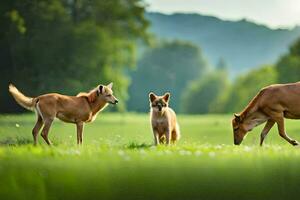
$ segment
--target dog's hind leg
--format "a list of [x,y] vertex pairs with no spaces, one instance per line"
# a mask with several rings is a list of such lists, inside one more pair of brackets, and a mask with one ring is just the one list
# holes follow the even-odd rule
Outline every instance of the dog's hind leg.
[[49,139],[48,138],[48,134],[53,121],[53,119],[49,118],[48,119],[44,119],[44,125],[41,135],[48,145],[51,145],[51,143]]
[[281,115],[281,116],[274,120],[277,123],[279,135],[291,144],[295,146],[295,145],[299,145],[299,143],[295,140],[291,138],[287,135],[285,131],[284,120],[283,115]]
[[178,140],[179,140],[181,135],[180,134],[179,126],[177,123],[176,126],[175,130],[172,131],[172,133],[171,137],[172,135],[171,140],[174,145]]
[[35,146],[37,143],[37,137],[39,132],[43,125],[43,121],[41,116],[38,114],[37,117],[37,121],[32,131],[32,132],[34,143]]
[[179,138],[178,139],[178,135],[176,131],[173,131],[171,134],[171,140],[172,144],[175,144],[177,142]]
[[166,144],[167,146],[170,145],[172,135],[170,134],[172,134],[170,130],[167,130],[166,133]]

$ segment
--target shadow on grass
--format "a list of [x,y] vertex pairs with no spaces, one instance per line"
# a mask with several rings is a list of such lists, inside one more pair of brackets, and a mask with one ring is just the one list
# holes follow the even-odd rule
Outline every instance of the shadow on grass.
[[130,149],[147,149],[151,147],[152,145],[153,144],[142,143],[132,142],[127,145],[125,145],[125,148]]
[[10,137],[0,140],[0,146],[17,146],[31,144],[33,143],[31,139],[21,137],[17,137],[13,138],[11,137]]

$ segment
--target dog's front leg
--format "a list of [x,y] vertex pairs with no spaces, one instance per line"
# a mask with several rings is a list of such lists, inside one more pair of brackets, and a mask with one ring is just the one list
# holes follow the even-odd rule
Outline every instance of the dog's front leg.
[[156,129],[153,128],[154,144],[157,145],[159,144],[159,135]]
[[82,140],[83,128],[83,122],[78,122],[77,124],[76,122],[77,130],[77,143],[78,145],[82,144]]

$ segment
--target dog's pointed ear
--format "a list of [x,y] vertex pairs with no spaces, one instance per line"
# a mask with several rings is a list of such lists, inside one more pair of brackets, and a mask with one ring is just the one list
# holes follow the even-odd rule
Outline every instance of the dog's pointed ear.
[[236,121],[237,122],[241,122],[242,120],[241,115],[236,113],[235,112],[234,117]]
[[106,86],[111,89],[112,89],[113,85],[113,82],[110,83]]
[[152,92],[149,93],[149,98],[150,102],[152,102],[158,97]]
[[163,98],[167,103],[169,101],[170,97],[170,93],[168,92],[164,94]]
[[99,96],[99,94],[102,94],[104,89],[104,86],[103,85],[99,85],[99,87],[97,91],[97,96]]

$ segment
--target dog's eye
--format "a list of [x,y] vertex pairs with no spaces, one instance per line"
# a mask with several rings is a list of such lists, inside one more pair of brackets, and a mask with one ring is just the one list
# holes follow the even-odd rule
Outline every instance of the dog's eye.
[[235,128],[234,127],[234,131],[238,131],[239,129],[239,127]]
[[109,94],[105,96],[110,97],[113,95]]

